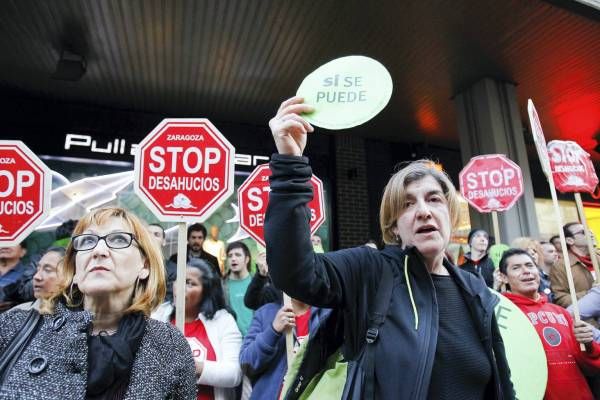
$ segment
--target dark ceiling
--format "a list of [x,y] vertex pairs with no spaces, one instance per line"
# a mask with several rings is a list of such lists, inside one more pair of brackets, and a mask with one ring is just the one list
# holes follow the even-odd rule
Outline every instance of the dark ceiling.
[[[134,0],[113,1],[95,0],[3,0],[0,5],[0,91],[17,92],[35,97],[164,114],[172,117],[191,116],[250,124],[265,124],[281,100],[293,94],[304,76],[325,62],[344,55],[363,54],[379,60],[390,70],[395,86],[390,104],[376,119],[352,131],[367,137],[404,142],[416,142],[458,148],[458,136],[452,96],[485,76],[516,83],[523,120],[527,127],[526,99],[534,98],[547,138],[575,139],[590,152],[596,145],[595,135],[600,135],[600,26],[597,9],[569,1],[495,0],[360,1],[348,0],[195,0],[182,1]],[[62,51],[84,55],[88,70],[80,81],[70,82],[50,79]]]

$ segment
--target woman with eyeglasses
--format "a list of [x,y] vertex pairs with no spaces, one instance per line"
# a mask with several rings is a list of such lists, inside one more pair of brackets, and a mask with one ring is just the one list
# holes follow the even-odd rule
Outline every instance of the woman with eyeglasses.
[[[169,324],[147,318],[151,311],[162,302],[165,294],[165,275],[160,251],[139,219],[128,211],[118,208],[104,208],[90,213],[81,219],[75,229],[71,243],[67,248],[59,285],[59,292],[42,303],[40,310],[42,317],[30,340],[0,374],[0,399],[35,399],[39,398],[84,399],[196,399],[195,368],[190,348],[182,334]],[[21,329],[28,315],[23,310],[0,315],[0,357],[5,353],[15,353],[10,339],[23,336]]]

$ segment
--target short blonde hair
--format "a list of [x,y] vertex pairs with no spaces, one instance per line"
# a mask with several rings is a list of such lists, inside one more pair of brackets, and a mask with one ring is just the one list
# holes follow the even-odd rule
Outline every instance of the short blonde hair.
[[532,248],[536,251],[538,260],[537,263],[539,264],[543,263],[543,250],[541,246],[540,242],[530,237],[516,237],[511,243],[511,247],[521,249],[527,251]]
[[459,199],[455,188],[447,174],[443,171],[437,168],[434,162],[426,159],[411,162],[392,176],[386,185],[380,207],[380,226],[384,242],[387,244],[397,244],[398,242],[393,230],[399,217],[405,209],[406,195],[406,188],[410,183],[421,180],[427,176],[433,177],[440,185],[447,201],[451,226],[451,231],[457,226],[459,218]]
[[[166,291],[166,280],[163,259],[161,251],[141,220],[132,213],[124,209],[115,207],[108,207],[95,210],[89,213],[79,220],[73,232],[73,236],[80,234],[92,225],[101,225],[105,223],[112,217],[120,218],[131,228],[142,255],[149,269],[149,276],[137,284],[130,306],[123,312],[128,313],[141,312],[148,317],[152,310],[163,302]],[[40,307],[41,313],[53,313],[55,303],[61,298],[65,300],[67,305],[73,307],[78,305],[82,300],[83,295],[73,283],[73,279],[76,271],[75,258],[76,254],[71,241],[66,250],[62,265],[58,292]]]

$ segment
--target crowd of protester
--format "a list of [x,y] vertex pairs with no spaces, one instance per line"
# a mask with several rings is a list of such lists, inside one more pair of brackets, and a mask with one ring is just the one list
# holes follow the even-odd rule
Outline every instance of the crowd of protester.
[[[547,357],[548,377],[545,399],[593,399],[599,395],[596,377],[600,371],[600,291],[591,259],[582,223],[572,221],[563,227],[581,320],[575,320],[560,242],[553,237],[546,241],[527,237],[516,238],[507,246],[496,245],[484,229],[473,228],[466,239],[469,250],[455,266],[446,253],[450,235],[458,217],[457,193],[448,177],[425,160],[411,163],[392,176],[384,193],[379,216],[385,247],[369,242],[356,248],[325,252],[320,237],[311,236],[304,213],[296,211],[310,199],[310,166],[302,154],[305,143],[297,138],[313,129],[298,115],[311,109],[295,97],[284,103],[270,124],[279,154],[272,157],[271,197],[265,229],[267,249],[259,248],[254,265],[249,247],[241,241],[224,244],[215,225],[209,231],[199,222],[188,227],[184,294],[175,290],[178,254],[165,255],[165,229],[158,223],[145,223],[127,210],[111,207],[94,210],[77,221],[69,221],[57,230],[56,242],[28,264],[22,262],[27,252],[26,244],[0,248],[0,398],[173,399],[235,400],[281,398],[287,369],[286,332],[291,332],[293,354],[326,322],[339,317],[339,328],[330,331],[342,345],[344,359],[356,361],[364,377],[347,397],[442,399],[462,398],[511,399],[515,397],[505,350],[493,309],[499,300],[488,288],[498,290],[524,312],[540,337]],[[185,296],[184,333],[174,328],[176,297]],[[386,285],[393,300],[379,306]],[[285,303],[283,291],[292,298]]]

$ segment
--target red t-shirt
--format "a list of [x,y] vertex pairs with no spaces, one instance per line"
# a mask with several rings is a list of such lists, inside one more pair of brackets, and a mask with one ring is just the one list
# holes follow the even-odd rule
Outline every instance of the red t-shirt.
[[[216,355],[208,337],[205,327],[201,320],[198,319],[192,322],[184,324],[184,334],[191,348],[194,360],[211,361],[216,361]],[[198,385],[198,389],[197,400],[214,400],[214,392],[212,386],[202,385]]]
[[295,315],[295,325],[296,323],[295,332],[294,355],[297,351],[297,350],[303,342],[309,335],[309,325],[311,312],[310,307],[306,312],[300,315]]
[[502,293],[519,307],[529,319],[540,337],[546,354],[548,369],[548,380],[544,400],[562,400],[566,399],[579,400],[593,400],[593,395],[587,383],[583,371],[595,374],[600,370],[600,346],[593,342],[593,348],[592,353],[582,352],[573,332],[573,322],[569,313],[563,308],[553,304],[547,303],[547,298],[543,295],[536,301],[520,295],[511,293]]

